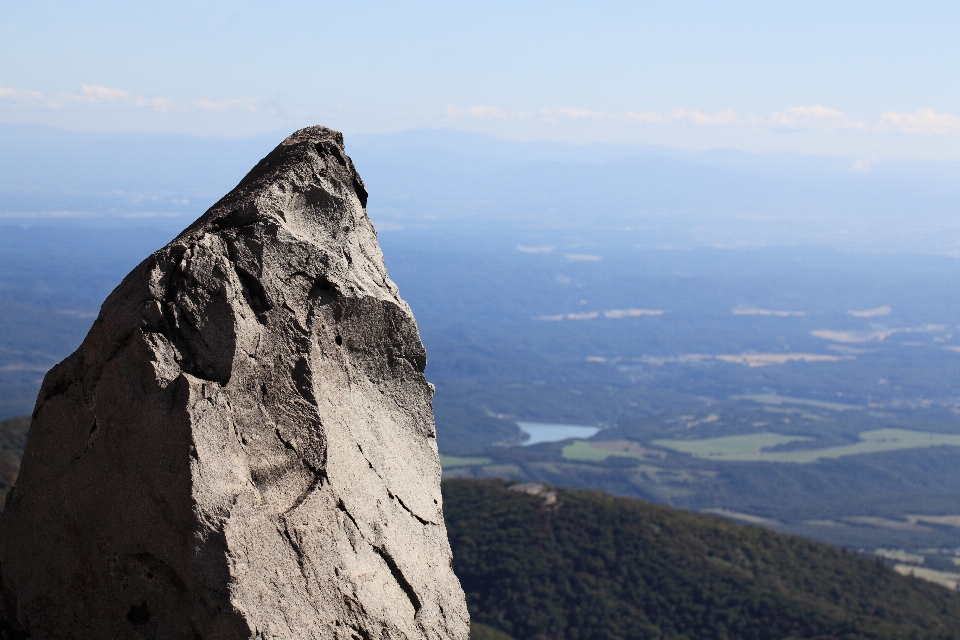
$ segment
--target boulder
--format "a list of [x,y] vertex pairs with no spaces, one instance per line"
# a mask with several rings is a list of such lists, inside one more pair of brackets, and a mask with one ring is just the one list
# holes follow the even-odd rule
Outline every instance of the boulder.
[[47,374],[38,398],[17,483],[8,496],[0,530],[1,611],[7,637],[118,639],[468,638],[469,622],[463,593],[454,572],[441,506],[440,469],[431,404],[433,389],[424,377],[425,355],[412,312],[388,277],[373,225],[365,213],[367,194],[338,133],[320,126],[296,131],[265,158],[232,191],[171,242],[138,265],[108,297],[81,347]]

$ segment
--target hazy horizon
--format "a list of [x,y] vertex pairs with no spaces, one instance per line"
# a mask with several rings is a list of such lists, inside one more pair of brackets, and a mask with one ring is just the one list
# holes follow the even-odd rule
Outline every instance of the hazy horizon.
[[691,151],[722,147],[753,151],[808,152],[872,159],[960,159],[960,66],[954,37],[960,28],[960,7],[951,2],[647,2],[558,3],[539,2],[319,4],[299,1],[279,5],[223,1],[125,3],[112,0],[88,2],[10,2],[0,7],[0,122],[46,124],[81,130],[251,135],[323,122],[352,136],[431,127],[470,131],[516,140],[647,144]]
[[[563,229],[594,234],[629,230],[648,233],[639,243],[651,248],[821,246],[882,253],[927,253],[960,257],[960,224],[954,212],[960,209],[960,162],[887,160],[863,165],[856,159],[792,153],[755,154],[726,148],[694,153],[641,145],[595,143],[517,142],[482,134],[448,130],[413,130],[399,133],[347,136],[346,146],[370,191],[369,214],[381,230],[440,228],[454,221],[481,229],[487,224],[526,232]],[[46,125],[0,125],[7,142],[0,150],[0,223],[15,224],[46,219],[82,224],[84,220],[120,218],[173,228],[199,216],[290,132],[235,138],[167,134],[68,132]]]

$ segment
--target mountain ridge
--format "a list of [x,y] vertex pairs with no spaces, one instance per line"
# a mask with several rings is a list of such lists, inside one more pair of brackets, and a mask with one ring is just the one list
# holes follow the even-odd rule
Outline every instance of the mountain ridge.
[[587,490],[573,490],[495,480],[448,480],[443,483],[446,519],[454,555],[454,568],[465,590],[472,620],[521,639],[702,638],[825,638],[960,638],[960,595],[939,586],[899,575],[879,561],[812,541],[721,519]]

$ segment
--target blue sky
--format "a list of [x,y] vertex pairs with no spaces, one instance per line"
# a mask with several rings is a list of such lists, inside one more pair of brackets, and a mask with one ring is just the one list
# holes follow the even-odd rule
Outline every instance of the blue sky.
[[230,2],[194,0],[61,2],[0,0],[0,123],[30,122],[84,130],[116,130],[244,136],[322,122],[354,135],[422,128],[453,128],[521,140],[642,143],[687,149],[725,147],[756,151],[795,151],[856,157],[866,167],[883,158],[960,159],[960,2],[493,2]]

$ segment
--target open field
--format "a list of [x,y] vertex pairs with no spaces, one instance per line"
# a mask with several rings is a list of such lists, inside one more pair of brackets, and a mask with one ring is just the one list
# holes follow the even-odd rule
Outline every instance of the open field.
[[811,335],[828,341],[846,343],[882,342],[892,335],[900,333],[943,333],[947,331],[947,325],[939,324],[927,324],[919,327],[907,327],[880,329],[873,331],[854,331],[820,330],[811,331]]
[[491,458],[481,457],[466,457],[442,455],[440,457],[441,466],[444,469],[491,464],[492,460]]
[[853,359],[852,355],[839,356],[828,354],[804,353],[757,353],[750,352],[737,354],[686,354],[678,356],[643,356],[638,360],[646,364],[658,365],[669,364],[697,364],[711,360],[735,364],[741,364],[752,368],[773,365],[782,365],[792,362],[808,362],[812,363],[827,362],[837,362],[842,360]]
[[960,528],[960,515],[906,515],[905,517],[908,522],[914,524],[918,522],[941,526],[948,526]]
[[751,367],[755,367],[786,364],[788,362],[837,362],[843,357],[834,355],[803,353],[746,353],[734,355],[716,355],[715,359],[725,362],[741,364]]
[[561,451],[561,457],[570,460],[600,462],[612,456],[634,458],[642,460],[654,458],[662,459],[666,456],[665,452],[648,449],[633,441],[625,440],[588,442],[583,440],[577,440],[572,443],[563,447]]
[[768,451],[778,446],[810,439],[802,436],[791,436],[766,432],[752,434],[693,440],[673,440],[661,439],[651,442],[656,446],[710,460],[733,461],[783,461],[775,459],[778,454]]
[[787,317],[800,317],[808,315],[806,311],[795,311],[775,310],[759,308],[744,308],[740,307],[732,310],[733,315],[749,315],[764,316]]
[[958,588],[958,581],[960,581],[960,574],[953,572],[948,572],[910,565],[904,564],[896,564],[893,569],[904,576],[912,576],[924,579],[954,590]]
[[643,316],[660,316],[664,314],[664,310],[660,309],[646,309],[631,308],[627,309],[614,309],[602,311],[593,311],[532,317],[534,320],[547,321],[576,320],[589,320],[601,317],[614,319],[640,317]]
[[859,318],[871,318],[889,315],[892,310],[889,306],[882,306],[877,308],[862,310],[848,310],[848,315]]
[[720,508],[708,508],[701,511],[703,513],[720,516],[737,521],[755,525],[775,528],[783,524],[778,521],[745,513],[732,511]]
[[781,445],[809,439],[805,437],[766,433],[695,440],[675,440],[659,439],[652,442],[656,446],[710,460],[797,463],[801,464],[856,455],[943,446],[960,447],[960,435],[932,433],[899,429],[880,429],[861,432],[859,443],[816,449],[785,451],[770,450]]
[[777,395],[778,394],[753,394],[751,395],[736,395],[731,397],[732,400],[748,400],[761,404],[778,406],[784,404],[800,405],[836,411],[840,411],[862,409],[863,407],[856,405],[821,401]]

